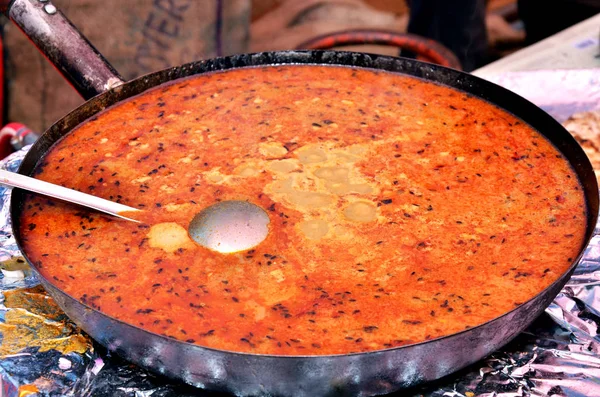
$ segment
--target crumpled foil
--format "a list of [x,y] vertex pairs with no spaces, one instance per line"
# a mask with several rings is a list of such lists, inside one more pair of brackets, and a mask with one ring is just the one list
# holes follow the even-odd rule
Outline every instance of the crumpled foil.
[[[111,354],[84,334],[61,313],[35,302],[44,302],[43,293],[34,275],[18,260],[20,253],[13,239],[9,216],[9,204],[10,190],[0,186],[0,268],[23,267],[23,278],[0,275],[0,330],[2,337],[0,344],[0,396],[13,397],[35,396],[114,397],[186,397],[212,394],[150,373]],[[598,334],[600,322],[600,237],[595,237],[589,245],[572,278],[542,316],[512,342],[478,363],[433,383],[395,393],[400,396],[455,397],[469,397],[566,396],[571,397],[600,396],[600,338]],[[45,325],[54,325],[49,330],[34,328],[33,338],[22,345],[23,334],[16,340],[10,338],[16,319],[30,332],[33,325],[28,320],[41,317]],[[0,162],[0,168],[16,171],[28,147]],[[71,338],[71,343],[60,343],[66,338]]]

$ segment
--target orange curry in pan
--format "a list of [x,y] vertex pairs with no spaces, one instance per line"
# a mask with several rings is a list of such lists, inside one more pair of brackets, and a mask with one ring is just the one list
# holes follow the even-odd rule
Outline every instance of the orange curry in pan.
[[[452,334],[493,319],[533,297],[564,273],[581,249],[586,222],[586,206],[578,178],[565,159],[545,138],[516,118],[490,104],[450,88],[396,74],[343,67],[311,66],[277,66],[234,70],[193,77],[162,86],[114,106],[75,129],[49,151],[36,177],[145,210],[142,224],[122,221],[34,195],[27,198],[20,229],[27,255],[49,281],[83,303],[117,319],[155,333],[211,348],[266,354],[299,355],[340,354],[390,348]],[[219,200],[246,200],[265,209],[270,217],[268,238],[253,249],[231,254],[220,254],[194,243],[186,230],[195,213]]]

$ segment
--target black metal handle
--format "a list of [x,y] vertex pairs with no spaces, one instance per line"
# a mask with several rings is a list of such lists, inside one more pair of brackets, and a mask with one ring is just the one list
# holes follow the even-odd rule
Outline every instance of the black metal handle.
[[124,81],[120,75],[100,53],[54,5],[48,0],[0,0],[0,10],[8,17],[25,33],[36,46],[53,64],[56,68],[84,98],[88,99],[117,86],[121,85]]

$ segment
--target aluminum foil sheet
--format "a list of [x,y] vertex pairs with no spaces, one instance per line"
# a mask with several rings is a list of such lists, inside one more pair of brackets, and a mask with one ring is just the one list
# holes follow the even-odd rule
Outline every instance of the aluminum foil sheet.
[[[179,397],[213,395],[207,392],[189,387],[150,373],[111,355],[76,327],[51,301],[22,261],[13,237],[8,213],[10,190],[0,187],[0,267],[2,271],[0,282],[1,305],[0,310],[0,397],[44,396],[105,397]],[[566,396],[571,397],[600,396],[600,338],[598,334],[600,322],[600,238],[594,238],[570,281],[542,316],[507,346],[468,368],[436,382],[414,389],[397,392],[397,396],[468,397]],[[28,147],[0,162],[0,168],[16,170]]]

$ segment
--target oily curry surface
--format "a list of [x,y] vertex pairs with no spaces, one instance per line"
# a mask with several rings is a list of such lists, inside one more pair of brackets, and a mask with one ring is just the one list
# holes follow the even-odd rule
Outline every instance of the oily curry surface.
[[[493,319],[538,294],[567,269],[582,246],[587,213],[582,190],[571,167],[548,141],[519,120],[489,104],[449,88],[395,74],[339,67],[287,66],[234,70],[180,80],[119,104],[74,130],[49,152],[36,177],[144,210],[141,224],[118,220],[32,195],[26,201],[20,229],[26,253],[50,282],[84,303],[118,319],[153,332],[200,345],[235,351],[276,354],[333,354],[377,350],[448,335]],[[251,250],[230,254],[215,253],[191,241],[186,229],[196,212],[220,200],[246,200],[265,209],[270,218],[268,238]]]

